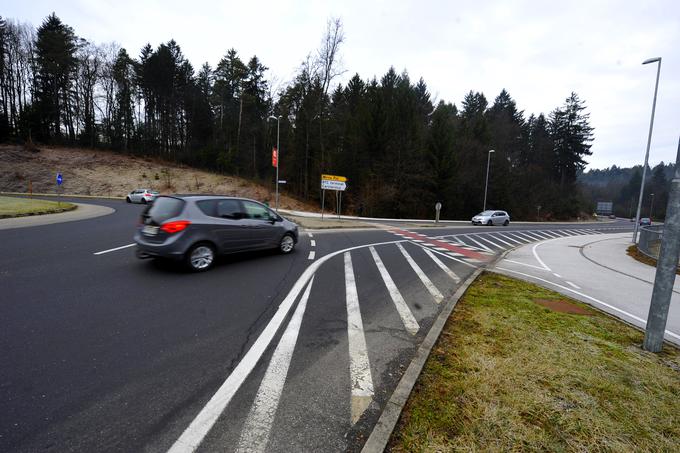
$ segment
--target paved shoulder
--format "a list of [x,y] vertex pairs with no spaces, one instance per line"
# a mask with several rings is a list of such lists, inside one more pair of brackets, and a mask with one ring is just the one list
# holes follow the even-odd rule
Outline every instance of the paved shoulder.
[[108,215],[114,213],[115,209],[105,206],[91,204],[77,203],[72,203],[77,205],[77,209],[61,213],[5,219],[0,220],[0,230],[29,227],[82,220]]
[[[655,269],[634,260],[626,254],[626,249],[630,244],[630,234],[598,235],[577,236],[551,240],[523,246],[512,251],[496,265],[495,270],[505,274],[532,282],[585,302],[641,328],[645,327],[652,293]],[[676,282],[667,325],[666,339],[680,345],[680,282]]]

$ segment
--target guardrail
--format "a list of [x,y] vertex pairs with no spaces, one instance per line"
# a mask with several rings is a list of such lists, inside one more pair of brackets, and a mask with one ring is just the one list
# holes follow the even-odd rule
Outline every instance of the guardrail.
[[663,237],[663,225],[653,225],[651,226],[645,226],[640,228],[639,233],[639,240],[637,246],[639,251],[649,257],[656,259],[658,259],[662,237]]

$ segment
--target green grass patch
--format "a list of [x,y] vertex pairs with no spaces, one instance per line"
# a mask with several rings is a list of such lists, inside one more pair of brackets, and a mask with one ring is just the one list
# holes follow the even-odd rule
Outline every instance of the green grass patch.
[[[667,346],[659,355],[641,350],[643,334],[634,328],[559,294],[531,284],[494,274],[483,274],[468,290],[447,323],[424,368],[390,441],[388,449],[397,452],[442,451],[677,451],[680,440],[680,351]],[[557,305],[584,308],[588,314],[569,314],[546,307],[546,301],[560,301]]]
[[77,206],[71,203],[48,201],[36,199],[15,197],[4,197],[0,196],[0,218],[6,218],[45,214],[62,212],[75,209]]

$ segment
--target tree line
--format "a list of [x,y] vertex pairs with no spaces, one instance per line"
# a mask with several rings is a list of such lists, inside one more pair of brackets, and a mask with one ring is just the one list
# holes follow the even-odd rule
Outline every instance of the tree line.
[[[638,165],[630,168],[623,168],[615,165],[609,168],[590,170],[579,175],[578,179],[585,197],[593,205],[598,201],[612,201],[614,212],[617,216],[631,218],[635,216],[637,208],[642,180],[642,166]],[[675,164],[662,162],[651,168],[647,167],[643,204],[641,208],[641,217],[649,217],[660,220],[664,220],[670,185],[670,181],[674,175]]]
[[431,217],[435,202],[443,202],[443,218],[469,217],[482,209],[488,152],[492,149],[487,207],[508,210],[514,218],[570,218],[593,209],[578,188],[577,176],[584,169],[594,135],[584,101],[574,92],[549,114],[526,115],[505,89],[490,103],[483,93],[470,91],[459,105],[433,99],[423,78],[414,82],[407,73],[390,68],[381,78],[363,79],[357,73],[344,84],[336,82],[344,72],[339,57],[345,34],[340,19],[328,20],[320,45],[303,60],[294,78],[275,92],[267,76],[268,68],[255,56],[243,60],[235,49],[229,49],[214,68],[206,62],[196,71],[174,40],[153,47],[147,43],[135,57],[115,44],[96,44],[79,37],[53,13],[36,30],[30,25],[0,18],[0,140],[105,148],[133,154],[153,156],[274,184],[271,151],[276,142],[277,117],[280,121],[280,172],[289,193],[306,201],[320,201],[320,173],[340,174],[349,178],[342,208],[363,216]]

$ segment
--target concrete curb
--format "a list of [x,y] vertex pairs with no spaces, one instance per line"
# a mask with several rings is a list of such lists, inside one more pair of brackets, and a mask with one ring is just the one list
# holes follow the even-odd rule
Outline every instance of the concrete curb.
[[444,326],[460,299],[470,286],[486,268],[480,267],[474,271],[472,275],[466,279],[446,304],[418,349],[414,357],[386,405],[386,406],[362,449],[362,453],[376,453],[383,452],[399,419],[403,409],[433,347],[439,338]]
[[116,209],[100,205],[79,203],[72,203],[78,208],[67,211],[56,213],[0,219],[0,230],[4,230],[30,227],[41,226],[74,221],[86,220],[115,213]]

